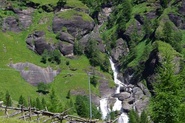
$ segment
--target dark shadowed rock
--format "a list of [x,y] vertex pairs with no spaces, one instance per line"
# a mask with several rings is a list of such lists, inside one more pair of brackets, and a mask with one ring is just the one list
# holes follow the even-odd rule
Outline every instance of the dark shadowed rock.
[[59,49],[61,53],[65,56],[73,56],[73,46],[74,48],[73,44],[68,43],[64,42],[60,42],[59,45]]
[[81,37],[93,30],[94,26],[94,22],[92,21],[86,21],[79,15],[72,15],[75,16],[70,18],[72,19],[66,19],[61,17],[55,16],[53,20],[52,27],[52,28],[54,32],[54,33],[58,33],[62,31],[64,31],[61,29],[66,28],[68,33],[72,35],[74,37]]
[[31,63],[18,63],[14,64],[10,64],[10,68],[11,67],[19,71],[22,77],[28,82],[33,85],[36,85],[41,82],[48,83],[52,82],[53,81],[55,76],[58,74],[59,74],[59,70],[54,70],[50,67],[44,68],[42,68]]
[[176,26],[180,29],[185,29],[185,20],[183,16],[178,15],[171,13],[167,15],[169,16],[169,18],[175,25]]
[[137,13],[134,17],[139,23],[143,25],[144,23],[144,17],[138,14]]
[[185,0],[182,0],[181,6],[179,8],[179,13],[184,16],[185,16]]
[[145,14],[145,15],[148,20],[149,20],[153,19],[157,17],[156,12],[157,11],[151,11]]
[[16,17],[8,17],[4,19],[2,30],[3,28],[3,31],[9,30],[8,31],[20,32],[21,31],[19,21]]
[[126,41],[124,41],[124,40],[120,38],[120,40],[119,38],[116,42],[116,47],[111,50],[111,55],[114,61],[118,61],[120,57],[122,57],[128,54],[129,51]]
[[45,51],[43,50],[47,50],[49,51],[54,49],[54,47],[50,44],[46,42],[45,37],[45,33],[42,31],[35,31],[34,33],[29,35],[26,40],[26,41],[28,48],[32,50],[40,55]]
[[61,40],[61,41],[65,41],[73,44],[74,42],[74,37],[68,33],[66,32],[59,32],[57,36],[57,38]]

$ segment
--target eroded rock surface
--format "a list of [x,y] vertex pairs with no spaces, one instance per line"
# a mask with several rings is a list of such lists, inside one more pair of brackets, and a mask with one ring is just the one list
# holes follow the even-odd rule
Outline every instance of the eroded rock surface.
[[41,82],[48,83],[52,82],[54,79],[54,77],[58,75],[60,71],[58,70],[54,70],[50,67],[44,68],[37,66],[31,63],[17,63],[15,64],[10,64],[10,68],[11,67],[19,71],[22,77],[28,82],[32,85],[36,86],[37,84]]

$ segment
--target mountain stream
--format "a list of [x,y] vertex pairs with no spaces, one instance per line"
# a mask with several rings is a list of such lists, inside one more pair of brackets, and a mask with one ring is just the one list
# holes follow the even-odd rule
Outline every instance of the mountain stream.
[[[129,119],[126,113],[124,112],[122,110],[122,102],[120,101],[116,98],[116,101],[113,106],[112,111],[122,111],[122,112],[121,113],[121,114],[118,119],[118,123],[128,123]],[[117,86],[117,88],[115,94],[116,94],[120,93],[120,89],[121,87],[125,87],[126,85],[119,80],[117,78],[118,72],[112,59],[111,58],[109,59],[113,73],[114,79],[114,81]],[[106,119],[108,114],[111,112],[111,111],[108,105],[108,98],[102,98],[100,101],[100,107],[102,115],[102,119]]]

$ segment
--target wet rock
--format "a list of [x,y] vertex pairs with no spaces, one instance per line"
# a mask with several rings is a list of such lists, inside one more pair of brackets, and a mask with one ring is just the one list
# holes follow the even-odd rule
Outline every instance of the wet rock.
[[116,42],[116,44],[115,49],[114,47],[111,51],[111,55],[114,61],[118,61],[120,57],[126,56],[127,55],[129,51],[126,41],[124,41],[124,40],[120,38],[120,40],[119,38]]
[[73,56],[73,46],[74,48],[73,44],[68,43],[64,42],[60,42],[59,45],[59,49],[61,53],[65,56]]
[[50,67],[44,68],[37,66],[31,63],[18,63],[14,64],[10,64],[10,68],[11,67],[19,71],[21,75],[26,81],[35,86],[39,83],[41,82],[48,83],[52,82],[54,79],[54,77],[58,75],[60,71],[58,70],[54,70]]
[[40,55],[45,51],[43,50],[47,50],[50,51],[54,49],[54,47],[45,40],[45,33],[42,31],[35,31],[35,32],[31,34],[27,37],[26,41],[28,48],[32,50]]

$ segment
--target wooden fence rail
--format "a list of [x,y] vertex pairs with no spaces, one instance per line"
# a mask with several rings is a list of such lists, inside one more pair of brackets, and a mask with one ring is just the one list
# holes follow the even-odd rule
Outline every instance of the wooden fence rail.
[[[42,122],[44,123],[50,121],[52,122],[50,123],[59,123],[57,122],[61,123],[64,119],[65,120],[72,122],[91,123],[96,123],[100,120],[96,119],[89,119],[83,118],[76,116],[71,115],[67,115],[67,111],[71,109],[69,109],[61,113],[55,113],[44,110],[39,110],[35,108],[25,107],[24,106],[18,107],[9,107],[5,106],[0,103],[0,108],[4,109],[5,111],[5,116],[8,117],[15,117],[19,119],[32,121],[37,122],[39,122],[42,118]],[[8,110],[9,111],[16,111],[10,114],[8,114]],[[36,117],[36,119],[32,118],[35,117]]]

